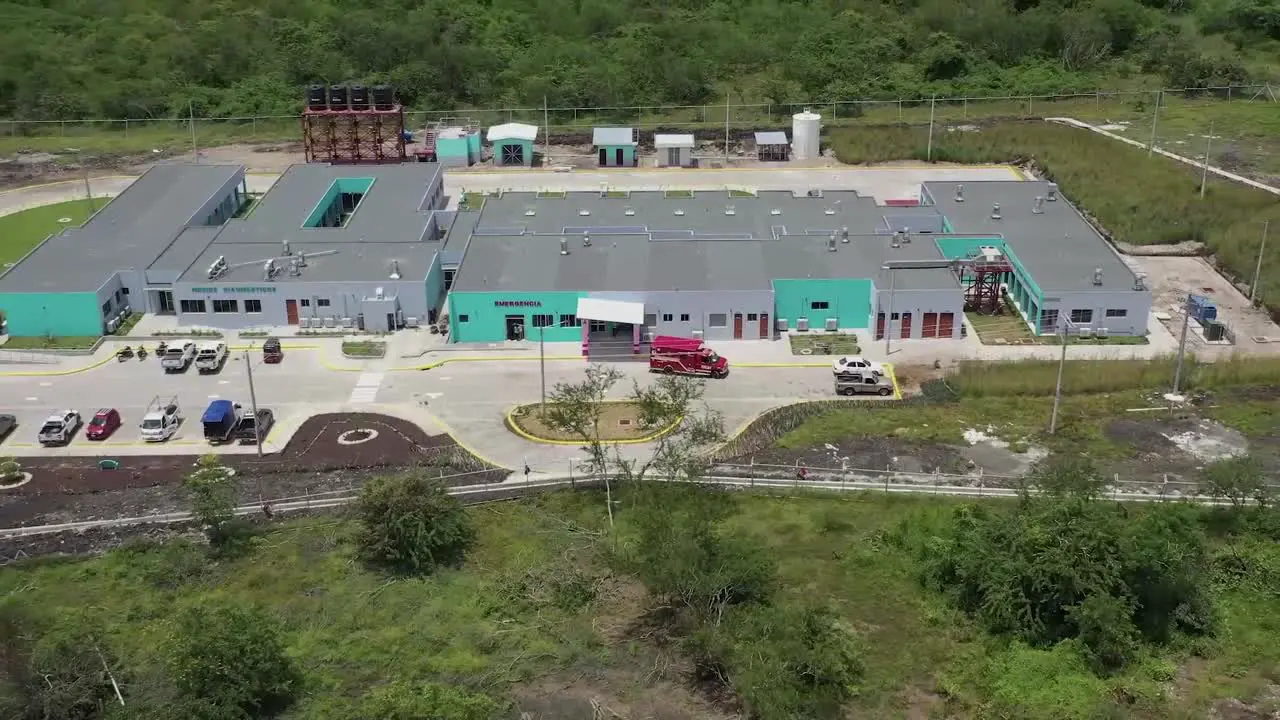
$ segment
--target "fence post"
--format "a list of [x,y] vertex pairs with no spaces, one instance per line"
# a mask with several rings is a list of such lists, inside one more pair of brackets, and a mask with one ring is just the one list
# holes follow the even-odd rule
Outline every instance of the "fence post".
[[1027,101],[1027,114],[1029,117],[1033,115],[1032,108],[1032,95],[1029,94]]
[[968,98],[964,97],[962,102],[963,112],[962,118],[967,120],[967,108]]
[[898,107],[899,123],[903,123],[904,121],[902,100],[900,98],[897,102]]
[[934,495],[938,494],[939,486],[939,470],[936,466],[933,473],[934,487]]

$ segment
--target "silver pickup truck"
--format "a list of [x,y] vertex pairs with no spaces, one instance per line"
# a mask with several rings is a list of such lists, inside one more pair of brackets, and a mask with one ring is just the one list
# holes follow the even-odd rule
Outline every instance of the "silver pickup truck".
[[50,446],[65,445],[70,442],[83,422],[79,412],[74,410],[64,410],[56,414],[48,417],[42,425],[38,433],[38,442],[43,446]]
[[167,347],[161,359],[161,366],[166,373],[185,372],[193,361],[196,354],[196,346],[194,342],[185,342],[180,345],[175,345]]
[[895,390],[892,380],[886,376],[872,373],[836,373],[834,384],[836,394],[851,396],[862,394],[873,394],[885,397],[895,394]]

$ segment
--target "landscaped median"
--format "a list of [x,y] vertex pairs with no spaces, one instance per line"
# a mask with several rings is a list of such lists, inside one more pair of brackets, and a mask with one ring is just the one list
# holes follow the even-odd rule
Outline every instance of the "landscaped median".
[[[644,422],[639,404],[631,401],[607,401],[602,404],[602,410],[598,424],[599,440],[604,443],[619,444],[640,444],[657,440],[678,427],[683,417],[662,428],[654,428]],[[533,403],[514,407],[506,415],[506,425],[511,431],[528,441],[546,444],[578,446],[587,443],[585,439],[557,426],[552,414],[552,403],[547,404],[545,414],[541,403]]]
[[364,359],[385,357],[386,351],[386,343],[381,341],[367,340],[362,340],[358,341],[344,341],[341,347],[344,357]]

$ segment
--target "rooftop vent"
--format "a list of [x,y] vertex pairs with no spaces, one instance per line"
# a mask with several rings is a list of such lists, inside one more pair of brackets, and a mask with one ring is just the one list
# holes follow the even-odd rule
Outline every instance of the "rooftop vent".
[[291,250],[290,245],[288,239],[282,239],[282,249],[281,251],[283,256],[287,256],[291,255]]
[[628,207],[627,207],[624,212],[625,217],[626,216],[634,216],[635,212],[634,208]]
[[736,211],[734,205],[729,205],[725,207],[724,215],[731,216],[736,215]]
[[1034,200],[1033,208],[1032,210],[1033,214],[1043,214],[1044,210],[1044,206],[1045,198],[1042,196],[1036,196]]
[[569,254],[568,246],[566,238],[560,238],[560,255],[565,256]]
[[672,212],[674,216],[684,216],[685,214],[684,210],[682,209],[676,209]]
[[293,257],[299,267],[307,267],[307,257],[305,253],[300,253]]
[[1103,283],[1103,272],[1102,268],[1095,268],[1092,281],[1093,285],[1097,286],[1101,286]]
[[891,248],[899,248],[901,244],[900,232],[895,231],[891,237]]
[[836,213],[836,212],[833,208],[829,207],[828,207],[824,209],[824,214],[829,216],[837,214]]
[[263,268],[264,280],[272,280],[278,270],[278,269],[273,259],[267,259],[264,263]]
[[991,215],[991,219],[996,220],[1000,220],[1002,216],[999,203],[993,203],[992,208]]
[[901,231],[902,238],[901,242],[908,245],[911,241],[910,229],[904,226]]
[[844,244],[849,242],[849,228],[846,226],[842,227],[840,232],[841,240]]
[[588,216],[591,214],[589,210],[585,209],[581,209],[577,212],[579,216]]
[[836,237],[833,233],[828,239],[828,252],[837,252],[837,246]]
[[224,256],[220,255],[208,268],[208,279],[215,279],[223,274],[227,268],[227,264]]
[[963,197],[964,185],[959,183],[955,188],[954,202],[959,203],[964,202],[964,195]]
[[1058,185],[1055,183],[1049,183],[1047,189],[1047,200],[1051,202],[1056,202],[1058,198]]
[[1146,281],[1147,275],[1144,273],[1135,273],[1134,290],[1147,290]]
[[289,268],[289,275],[296,277],[301,276],[301,265],[300,258],[295,257],[290,259]]
[[584,233],[582,241],[583,247],[591,247],[591,240],[588,235]]
[[529,217],[536,216],[536,206],[526,206],[525,210],[524,215]]
[[390,263],[390,268],[389,279],[396,280],[400,279],[401,276],[399,270],[398,261],[393,259]]
[[781,210],[777,208],[774,208],[770,210],[770,214],[773,216],[778,216],[782,214]]

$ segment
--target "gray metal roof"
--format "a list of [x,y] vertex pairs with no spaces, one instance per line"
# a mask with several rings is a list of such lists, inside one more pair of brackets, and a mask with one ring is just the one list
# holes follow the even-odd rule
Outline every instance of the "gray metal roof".
[[[386,277],[391,260],[399,261],[403,278],[424,278],[432,256],[441,243],[423,237],[431,218],[427,193],[441,169],[436,163],[407,163],[398,165],[346,166],[311,164],[292,166],[277,180],[248,217],[228,221],[185,271],[181,281],[207,283],[207,269],[218,256],[225,256],[228,265],[257,261],[257,266],[231,270],[217,279],[221,282],[261,281],[264,260],[274,257],[279,265],[287,267],[287,258],[283,258],[283,244],[286,240],[295,254],[305,247],[305,252],[335,251],[333,255],[311,261],[298,278],[281,271],[275,281],[375,281]],[[373,183],[343,228],[302,227],[335,180],[341,178],[375,178]]]
[[785,145],[790,144],[784,131],[759,131],[755,133],[755,140],[757,145]]
[[173,164],[156,166],[146,172],[79,228],[70,228],[48,239],[0,279],[0,292],[96,292],[114,272],[131,268],[141,269],[152,265],[186,226],[205,219],[193,217],[224,186],[243,174],[242,166]]
[[693,148],[696,144],[695,138],[693,134],[655,134],[654,139],[655,148]]
[[593,145],[598,146],[615,146],[636,145],[635,136],[632,128],[612,127],[598,127],[593,129]]
[[[925,189],[941,212],[949,219],[954,231],[970,234],[989,234],[1003,236],[1016,257],[1045,293],[1068,291],[1106,291],[1133,290],[1135,283],[1135,274],[1109,245],[1061,194],[1056,202],[1043,202],[1043,214],[1033,214],[1034,198],[1047,196],[1047,182],[995,181],[965,183],[943,182],[925,183]],[[964,185],[963,202],[955,202],[956,185]],[[1001,220],[991,219],[992,205],[1000,204]],[[1103,285],[1093,285],[1094,271],[1101,268]]]

